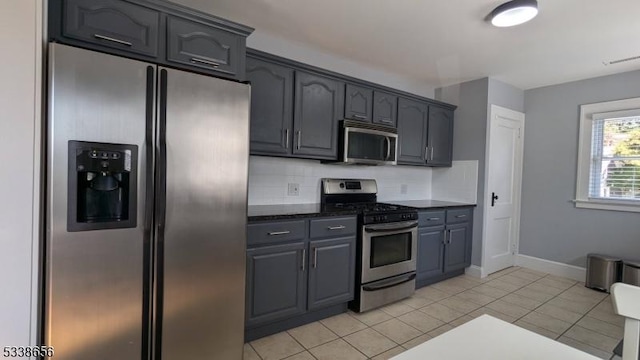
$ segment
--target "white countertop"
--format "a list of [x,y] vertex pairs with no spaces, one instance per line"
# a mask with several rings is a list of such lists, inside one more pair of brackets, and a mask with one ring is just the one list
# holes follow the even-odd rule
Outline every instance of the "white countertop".
[[487,315],[483,315],[394,357],[390,360],[460,360],[464,359],[485,360],[595,360],[599,358],[525,329]]

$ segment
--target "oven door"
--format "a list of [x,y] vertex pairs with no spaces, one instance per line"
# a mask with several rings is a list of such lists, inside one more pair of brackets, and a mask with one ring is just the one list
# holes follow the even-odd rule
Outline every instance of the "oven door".
[[371,129],[351,127],[344,127],[343,162],[347,163],[356,164],[387,165],[395,165],[397,162],[397,134]]
[[366,283],[410,272],[416,270],[417,242],[417,221],[409,221],[396,223],[363,225],[362,276],[361,283]]

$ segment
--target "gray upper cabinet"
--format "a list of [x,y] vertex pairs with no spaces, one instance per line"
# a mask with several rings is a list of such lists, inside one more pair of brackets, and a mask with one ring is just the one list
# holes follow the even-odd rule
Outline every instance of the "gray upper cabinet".
[[373,100],[373,123],[379,124],[392,127],[397,127],[397,109],[398,97],[388,93],[380,91],[374,91]]
[[167,61],[197,67],[202,70],[217,73],[224,73],[234,77],[244,72],[245,66],[243,62],[244,56],[243,45],[245,40],[232,33],[197,22],[172,16],[167,16]]
[[336,160],[338,155],[338,121],[343,117],[344,103],[344,83],[330,78],[312,74],[301,71],[297,71],[295,75],[294,132],[294,138],[293,154],[302,156],[307,158]]
[[247,266],[246,283],[246,326],[254,326],[304,313],[306,309],[306,251],[306,242],[296,242],[283,245],[267,246],[247,249],[246,262]]
[[373,89],[358,86],[351,84],[346,84],[345,103],[345,118],[350,119],[368,122],[372,122],[373,100]]
[[93,43],[98,45],[153,57],[158,56],[158,39],[160,20],[160,13],[152,9],[119,0],[66,0],[63,5],[63,35],[68,37]]
[[355,236],[348,237],[311,241],[309,246],[310,266],[309,270],[308,293],[308,306],[309,310],[313,310],[337,303],[346,302],[353,299],[354,295],[355,282],[355,249],[356,245]]
[[241,81],[245,79],[246,37],[252,32],[252,28],[164,0],[48,0],[48,32],[49,40],[75,46],[182,69]]
[[429,106],[429,111],[427,135],[427,144],[429,148],[429,153],[427,159],[427,164],[431,166],[451,166],[452,160],[453,134],[453,111],[451,110],[434,106]]
[[408,164],[425,165],[427,148],[426,144],[427,136],[427,125],[428,107],[425,103],[403,98],[398,99],[398,136],[399,145],[398,164]]
[[247,69],[246,75],[252,86],[250,130],[250,149],[252,154],[264,154],[285,155],[291,152],[293,129],[293,89],[294,69],[251,58],[247,58]]

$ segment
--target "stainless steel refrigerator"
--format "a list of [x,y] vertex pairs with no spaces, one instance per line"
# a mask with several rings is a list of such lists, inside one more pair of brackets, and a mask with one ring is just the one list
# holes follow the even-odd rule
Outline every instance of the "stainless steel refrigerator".
[[248,170],[249,85],[162,67],[142,62],[53,43],[49,47],[49,65],[46,245],[44,331],[46,345],[55,347],[54,359],[155,359],[241,359],[243,345],[247,176]]

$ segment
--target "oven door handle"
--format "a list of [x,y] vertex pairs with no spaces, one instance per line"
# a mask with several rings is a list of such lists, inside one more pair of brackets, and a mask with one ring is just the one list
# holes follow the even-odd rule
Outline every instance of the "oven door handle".
[[389,279],[387,279],[373,283],[373,284],[365,285],[361,288],[365,291],[375,291],[384,289],[392,287],[414,280],[416,277],[416,273],[411,273],[407,275],[403,275]]
[[399,231],[413,228],[418,226],[418,221],[409,221],[405,222],[381,225],[369,225],[363,227],[366,232],[380,232]]

